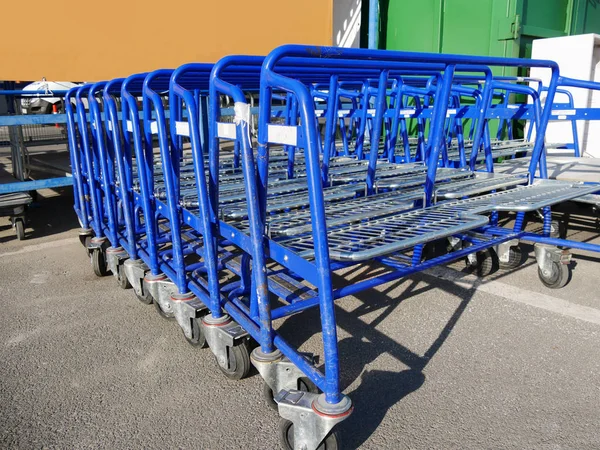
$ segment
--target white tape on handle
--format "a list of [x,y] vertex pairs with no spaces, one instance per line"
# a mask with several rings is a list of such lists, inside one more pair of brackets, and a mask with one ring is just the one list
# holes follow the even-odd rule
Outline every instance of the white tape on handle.
[[157,123],[156,121],[152,121],[151,123],[150,121],[150,132],[153,134],[158,134],[158,128]]
[[234,114],[235,112],[234,123],[237,125],[242,120],[249,124],[250,124],[250,117],[251,113],[250,109],[250,105],[244,102],[234,102]]
[[133,126],[131,120],[127,120],[126,123],[128,133],[129,132],[133,132]]

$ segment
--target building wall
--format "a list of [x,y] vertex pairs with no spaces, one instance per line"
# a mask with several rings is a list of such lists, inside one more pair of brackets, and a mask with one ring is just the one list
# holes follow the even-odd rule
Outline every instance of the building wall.
[[228,54],[266,54],[276,46],[288,43],[318,45],[332,45],[333,0],[224,0],[218,1],[200,0],[105,0],[98,2],[75,0],[55,0],[50,3],[37,0],[31,2],[3,2],[2,15],[5,19],[2,26],[3,37],[0,41],[0,80],[40,80],[43,76],[50,80],[93,81],[113,78],[159,68],[176,67],[187,62],[213,62]]
[[[333,31],[332,42],[334,46],[350,48],[360,48],[361,15],[361,9],[363,4],[363,0],[333,0]],[[365,0],[365,7],[368,6],[368,0]]]

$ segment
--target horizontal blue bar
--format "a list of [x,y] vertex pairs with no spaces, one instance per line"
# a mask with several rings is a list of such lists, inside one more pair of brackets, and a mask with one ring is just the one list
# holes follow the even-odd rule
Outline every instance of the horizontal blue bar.
[[0,194],[7,194],[12,193],[33,191],[41,189],[59,187],[64,187],[73,185],[73,177],[60,177],[58,178],[52,178],[40,180],[15,182],[4,184],[0,184]]

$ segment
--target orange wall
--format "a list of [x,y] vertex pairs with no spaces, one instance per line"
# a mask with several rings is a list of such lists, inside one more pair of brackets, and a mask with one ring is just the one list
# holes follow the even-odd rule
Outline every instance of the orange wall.
[[331,45],[332,27],[332,0],[76,0],[32,1],[2,1],[2,36],[0,40],[0,80],[39,80],[43,77],[56,81],[94,81],[118,77],[159,68],[174,67],[187,62],[212,62],[227,54],[265,54],[278,45],[292,43]]

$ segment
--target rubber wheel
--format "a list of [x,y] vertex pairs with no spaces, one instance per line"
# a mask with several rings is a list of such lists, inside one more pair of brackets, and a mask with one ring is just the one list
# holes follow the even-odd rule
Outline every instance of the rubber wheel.
[[499,260],[499,268],[504,270],[508,270],[513,269],[518,267],[522,264],[523,260],[523,253],[520,246],[514,246],[509,248],[509,258],[508,262],[503,262]]
[[25,239],[25,228],[24,223],[22,219],[16,219],[14,224],[17,238],[20,241]]
[[93,270],[96,276],[103,277],[107,275],[108,270],[106,266],[105,254],[101,249],[96,248],[91,251],[90,257]]
[[[309,379],[305,377],[300,377],[298,381],[297,389],[304,392],[318,393],[320,392],[317,386]],[[274,399],[274,395],[273,391],[265,381],[263,384],[263,395],[269,407],[275,410],[278,410],[278,406]]]
[[552,268],[549,275],[545,276],[542,270],[538,266],[538,275],[541,281],[547,288],[554,289],[558,289],[564,287],[568,282],[570,278],[571,274],[570,268],[568,265],[557,262],[552,262]]
[[122,265],[118,265],[117,272],[117,282],[119,286],[123,289],[129,289],[132,287],[125,273],[124,269]]
[[81,239],[81,242],[84,248],[84,250],[86,254],[86,256],[90,257],[90,251],[89,247],[91,243],[92,236],[88,235]]
[[194,347],[199,348],[207,348],[208,344],[206,340],[203,328],[200,324],[198,319],[193,318],[191,319],[192,337],[190,340],[184,333],[184,336],[187,342]]
[[[294,426],[292,422],[282,418],[279,423],[279,438],[283,449],[288,450],[294,450],[294,438],[293,434]],[[341,449],[341,434],[334,428],[325,438],[317,448],[317,450],[336,450]]]
[[476,252],[476,264],[471,263],[466,257],[465,259],[467,266],[474,269],[479,277],[485,277],[497,271],[499,267],[499,260],[497,255],[495,251],[491,249],[485,249],[487,250]]
[[250,356],[247,344],[245,342],[232,347],[228,347],[228,368],[224,368],[217,362],[220,369],[227,378],[234,380],[239,380],[247,376],[251,367]]
[[167,311],[163,310],[163,309],[158,301],[153,301],[154,305],[159,316],[167,320],[173,320],[175,319],[174,312],[170,311]]
[[138,300],[147,305],[153,304],[153,298],[149,291],[148,293],[146,290],[142,279],[141,284],[142,282],[141,287],[142,292],[141,296],[137,291],[134,291],[136,296]]

